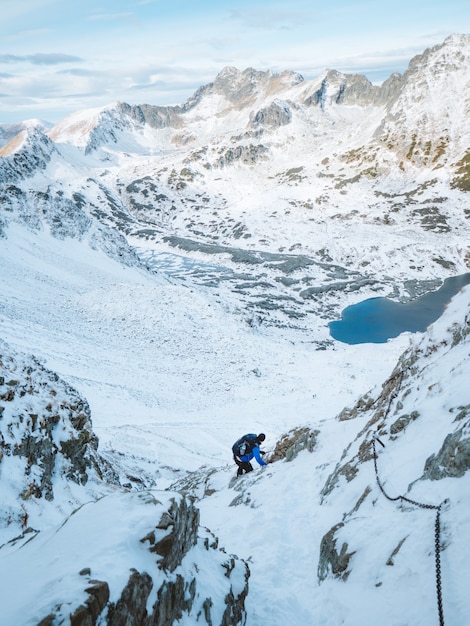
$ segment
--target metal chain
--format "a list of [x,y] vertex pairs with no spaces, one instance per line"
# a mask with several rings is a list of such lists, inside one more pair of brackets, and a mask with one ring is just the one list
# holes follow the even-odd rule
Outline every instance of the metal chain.
[[437,599],[439,619],[440,626],[444,626],[444,619],[442,599],[441,576],[440,549],[440,520],[441,504],[438,508],[436,513],[435,526],[435,556],[436,578]]
[[418,502],[401,495],[392,498],[385,490],[380,480],[378,471],[377,460],[377,455],[375,443],[376,439],[384,448],[384,444],[376,436],[372,439],[374,466],[377,483],[382,494],[390,501],[396,501],[400,500],[422,508],[436,510],[435,527],[435,557],[436,583],[437,599],[439,619],[439,625],[444,626],[444,621],[442,597],[441,571],[440,554],[440,516],[441,508],[446,501],[438,505],[427,504]]

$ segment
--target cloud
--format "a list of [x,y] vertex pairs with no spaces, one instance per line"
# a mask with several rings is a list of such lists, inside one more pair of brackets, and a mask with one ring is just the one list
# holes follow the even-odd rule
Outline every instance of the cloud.
[[101,71],[92,70],[79,68],[70,68],[66,69],[60,70],[56,73],[59,75],[83,76],[94,76],[101,75],[105,73],[103,70]]
[[105,21],[114,20],[127,20],[130,18],[134,18],[134,13],[124,12],[122,13],[99,13],[88,15],[87,19],[91,21],[97,21],[101,20]]
[[76,56],[58,53],[34,53],[36,54],[24,55],[0,54],[0,63],[22,63],[26,62],[35,65],[56,65],[64,63],[79,62],[84,62],[81,58]]
[[293,10],[279,6],[277,7],[270,7],[269,11],[262,7],[258,8],[238,9],[230,11],[230,18],[239,22],[245,27],[256,29],[269,30],[290,30],[303,25],[308,21],[312,21],[311,16],[306,12],[299,10]]

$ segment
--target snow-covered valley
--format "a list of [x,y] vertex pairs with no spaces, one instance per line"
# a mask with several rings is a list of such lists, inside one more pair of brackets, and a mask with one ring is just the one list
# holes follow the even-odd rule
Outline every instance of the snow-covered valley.
[[[413,60],[407,73],[381,90],[359,79],[333,72],[308,85],[298,75],[226,70],[182,107],[130,107],[121,102],[96,112],[79,112],[49,130],[32,128],[2,148],[0,163],[0,339],[0,423],[1,443],[0,576],[3,597],[0,624],[7,626],[219,624],[357,626],[437,623],[434,511],[387,500],[377,485],[371,445],[375,434],[379,437],[377,465],[388,492],[441,507],[440,542],[443,609],[447,624],[470,621],[465,547],[470,528],[469,477],[469,286],[452,299],[443,316],[424,333],[404,334],[385,343],[350,345],[332,340],[327,327],[350,304],[378,295],[406,301],[438,288],[445,278],[470,271],[468,185],[470,40],[462,34]],[[265,432],[269,465],[237,480],[230,446],[244,432]],[[455,98],[427,98],[444,90],[452,88]]]

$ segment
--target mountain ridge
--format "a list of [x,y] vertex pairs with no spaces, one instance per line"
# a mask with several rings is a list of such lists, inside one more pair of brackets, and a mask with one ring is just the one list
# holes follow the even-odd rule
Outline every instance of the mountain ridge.
[[[282,325],[304,318],[307,304],[320,318],[339,317],[345,294],[349,305],[357,291],[365,298],[377,295],[407,297],[405,283],[438,280],[469,271],[470,253],[462,242],[470,233],[468,208],[470,124],[468,120],[470,36],[456,35],[412,60],[403,76],[393,75],[379,88],[363,77],[328,70],[315,81],[305,81],[292,71],[282,74],[225,68],[213,82],[197,91],[186,105],[175,107],[134,106],[119,103],[69,116],[46,132],[36,129],[4,147],[0,165],[1,195],[5,220],[20,220],[73,237],[73,223],[77,220],[77,236],[83,237],[87,229],[101,231],[120,233],[131,250],[154,260],[162,253],[185,254],[196,249],[208,259],[217,257],[224,266],[223,251],[239,249],[238,259],[253,253],[285,254],[290,265],[294,254],[305,259],[306,267],[285,274],[274,267],[262,266],[273,292],[269,300],[250,303],[259,317],[271,320],[277,303],[285,301]],[[326,262],[341,269],[327,276],[311,271]],[[246,262],[229,266],[237,275],[247,269]],[[315,289],[322,289],[324,298],[315,297]]]

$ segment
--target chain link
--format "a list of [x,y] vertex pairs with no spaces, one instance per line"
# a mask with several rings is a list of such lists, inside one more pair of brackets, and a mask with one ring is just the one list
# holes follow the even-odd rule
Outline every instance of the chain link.
[[441,567],[440,558],[440,514],[442,506],[445,501],[439,505],[434,505],[422,503],[416,501],[401,495],[394,497],[390,496],[385,490],[380,480],[378,471],[376,445],[375,444],[376,439],[385,448],[384,444],[377,438],[372,438],[374,466],[377,483],[382,494],[390,501],[396,501],[400,500],[424,509],[436,510],[435,527],[435,559],[436,581],[437,600],[439,619],[439,625],[444,626],[444,619],[442,597]]
[[440,552],[440,520],[441,504],[437,510],[435,522],[435,555],[436,577],[437,599],[439,619],[440,626],[444,626],[444,620],[442,598],[441,573]]

